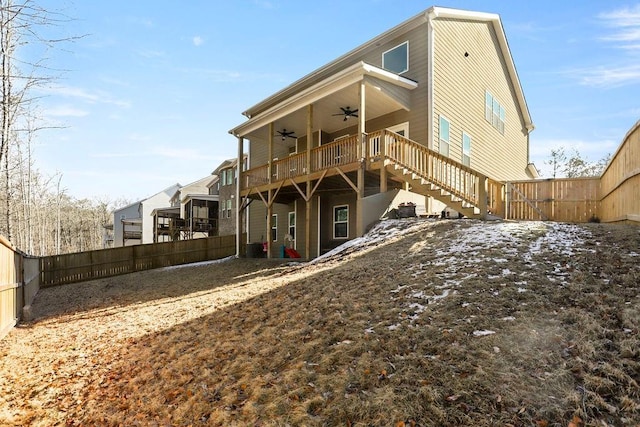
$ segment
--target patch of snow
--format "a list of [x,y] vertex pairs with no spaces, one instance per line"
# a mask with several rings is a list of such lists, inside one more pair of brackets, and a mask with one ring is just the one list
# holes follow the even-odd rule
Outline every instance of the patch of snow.
[[513,321],[517,319],[513,316],[505,316],[507,317],[504,317],[500,320],[507,321]]
[[392,331],[395,330],[399,329],[401,325],[399,324],[396,324],[388,326],[388,330]]
[[477,330],[473,332],[473,336],[478,337],[490,335],[494,334],[497,332],[490,330]]
[[161,271],[165,271],[184,268],[197,267],[223,263],[236,258],[234,256],[230,256],[221,259],[206,261],[199,262],[187,264],[183,264],[165,267],[162,268]]

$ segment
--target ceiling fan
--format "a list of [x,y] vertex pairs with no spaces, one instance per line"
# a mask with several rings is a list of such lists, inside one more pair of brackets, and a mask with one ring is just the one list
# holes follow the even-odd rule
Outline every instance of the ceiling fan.
[[295,133],[295,131],[287,131],[286,129],[282,129],[277,131],[278,134],[282,139],[283,142],[286,138],[291,138],[295,139],[298,138],[294,135]]
[[358,109],[351,110],[349,106],[345,107],[339,107],[342,111],[342,113],[333,114],[333,116],[344,116],[344,117],[343,121],[347,121],[348,117],[353,117],[357,118],[358,117],[357,113]]

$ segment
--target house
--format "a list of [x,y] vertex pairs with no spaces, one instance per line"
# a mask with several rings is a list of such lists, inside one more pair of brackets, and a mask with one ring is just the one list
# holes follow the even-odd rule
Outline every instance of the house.
[[368,226],[403,202],[417,202],[428,213],[450,210],[468,217],[485,218],[490,214],[501,215],[505,209],[502,198],[504,181],[534,178],[537,172],[529,160],[529,136],[533,125],[499,16],[495,14],[432,7],[320,68],[243,112],[247,120],[230,131],[237,138],[239,158],[246,140],[249,146],[247,170],[239,172],[237,198],[243,202],[236,208],[247,217],[248,242],[266,242],[269,256],[277,255],[283,245],[293,246],[307,258],[313,258],[349,239],[363,235]]
[[[236,195],[238,158],[233,158],[222,162],[213,172],[219,179],[216,184],[216,189],[211,191],[216,191],[219,197],[219,212],[218,219],[219,235],[232,235],[236,233],[236,222],[237,210],[235,205]],[[247,156],[243,154],[242,165],[246,164]],[[245,230],[244,222],[239,229]],[[243,170],[247,168],[243,166]]]
[[158,208],[151,212],[154,226],[154,242],[162,242],[193,239],[218,235],[218,226],[217,222],[218,210],[218,195],[209,191],[218,182],[218,176],[212,174],[177,189],[169,200],[168,206]]
[[151,219],[151,214],[155,209],[168,205],[171,198],[182,185],[177,183],[145,199],[138,201],[114,211],[113,232],[113,246],[117,247],[148,243],[154,242],[154,225]]

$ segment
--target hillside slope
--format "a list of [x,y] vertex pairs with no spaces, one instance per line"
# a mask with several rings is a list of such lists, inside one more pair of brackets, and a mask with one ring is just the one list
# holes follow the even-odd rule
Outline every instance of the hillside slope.
[[640,229],[599,224],[577,225],[535,222],[508,222],[398,220],[381,222],[369,234],[311,263],[286,265],[270,260],[244,259],[159,270],[43,290],[34,303],[35,320],[13,331],[2,343],[0,365],[0,423],[4,425],[102,425],[409,426],[526,426],[639,425],[640,413]]

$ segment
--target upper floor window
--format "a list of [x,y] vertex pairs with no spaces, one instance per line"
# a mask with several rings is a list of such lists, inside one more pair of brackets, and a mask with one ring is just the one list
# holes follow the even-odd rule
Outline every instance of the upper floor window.
[[409,70],[409,42],[407,41],[389,50],[385,51],[382,55],[382,68],[395,73],[401,74]]
[[439,122],[439,153],[443,155],[449,157],[450,130],[450,122],[444,117],[440,115]]
[[467,166],[470,166],[471,148],[471,138],[467,133],[463,132],[462,137],[462,163]]
[[222,171],[221,170],[220,177],[221,185],[224,186],[228,185],[232,185],[234,182],[234,168],[230,168]]
[[504,134],[504,130],[506,117],[506,113],[504,108],[495,97],[492,96],[490,92],[486,91],[485,102],[485,119],[495,128],[502,134]]

